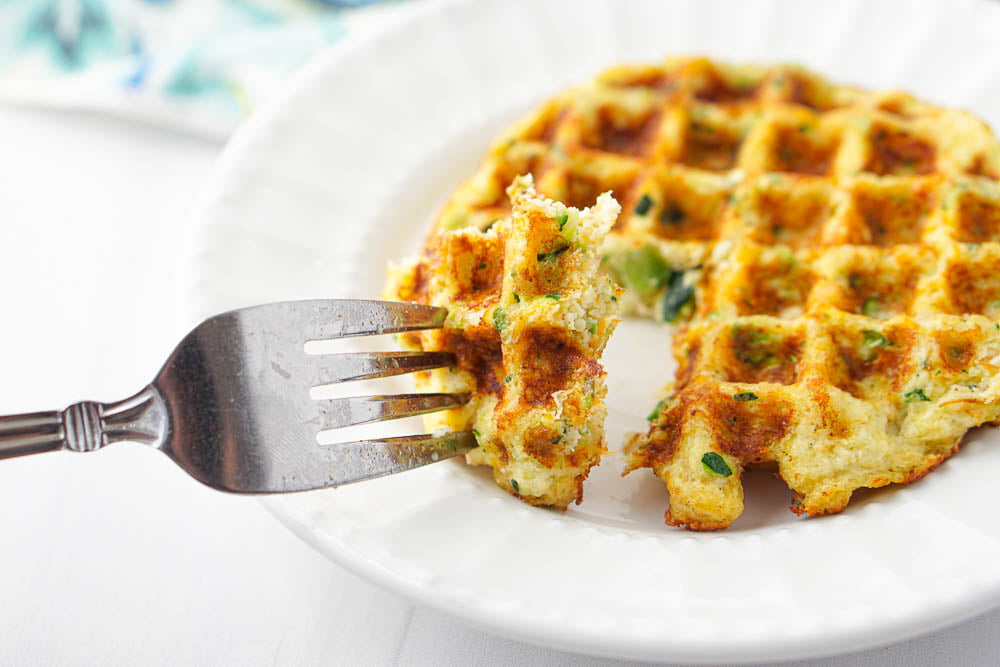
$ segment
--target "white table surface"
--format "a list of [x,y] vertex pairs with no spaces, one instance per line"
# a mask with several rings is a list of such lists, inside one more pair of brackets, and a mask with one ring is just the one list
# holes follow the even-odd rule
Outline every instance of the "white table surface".
[[[484,634],[446,616],[419,608],[352,575],[319,555],[280,525],[255,500],[216,493],[191,480],[158,453],[138,446],[118,446],[91,455],[50,454],[0,462],[0,665],[281,665],[610,664],[606,661],[548,650]],[[174,316],[177,277],[193,205],[221,146],[172,133],[96,116],[0,107],[0,290],[5,308],[0,349],[0,413],[53,409],[83,398],[109,400],[123,397],[148,381],[180,335]],[[815,665],[993,665],[1000,654],[1000,611],[917,640],[863,653],[816,661]]]

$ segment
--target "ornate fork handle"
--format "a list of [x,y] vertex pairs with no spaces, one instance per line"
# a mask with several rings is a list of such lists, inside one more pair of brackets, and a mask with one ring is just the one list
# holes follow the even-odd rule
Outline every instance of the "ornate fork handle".
[[0,459],[59,450],[88,452],[116,442],[127,441],[141,442],[159,448],[166,442],[170,432],[168,411],[165,403],[157,390],[151,385],[128,399],[109,404],[87,401],[73,404],[63,410],[0,416]]

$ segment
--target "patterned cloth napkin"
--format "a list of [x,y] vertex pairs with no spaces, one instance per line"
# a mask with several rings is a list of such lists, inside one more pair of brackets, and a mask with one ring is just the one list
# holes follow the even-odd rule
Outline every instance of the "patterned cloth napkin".
[[227,137],[238,121],[282,85],[316,51],[401,9],[399,3],[382,0],[0,0],[0,99],[23,104],[71,108],[112,113],[217,138]]

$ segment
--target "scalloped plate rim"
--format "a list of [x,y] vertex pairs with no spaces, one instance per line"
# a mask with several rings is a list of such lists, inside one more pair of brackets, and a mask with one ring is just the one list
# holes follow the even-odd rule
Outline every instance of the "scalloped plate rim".
[[[553,628],[532,632],[530,626],[495,617],[477,607],[464,607],[458,612],[451,605],[454,601],[440,595],[428,595],[425,587],[372,560],[362,558],[338,541],[325,540],[303,520],[289,511],[279,498],[258,498],[259,503],[279,522],[305,543],[350,572],[373,584],[394,592],[410,602],[430,608],[468,626],[512,639],[567,652],[616,659],[628,659],[655,662],[684,662],[694,664],[725,662],[737,664],[815,659],[861,652],[924,636],[959,624],[996,608],[1000,603],[997,599],[1000,587],[986,588],[975,598],[967,598],[953,609],[943,606],[921,618],[909,617],[897,620],[893,625],[874,626],[867,632],[845,631],[840,634],[823,634],[824,649],[817,647],[817,637],[806,637],[798,641],[778,645],[757,641],[742,643],[727,638],[723,646],[698,643],[685,645],[673,637],[666,641],[650,641],[642,645],[617,645],[581,634],[557,635]],[[850,646],[846,650],[838,646],[840,641]]]

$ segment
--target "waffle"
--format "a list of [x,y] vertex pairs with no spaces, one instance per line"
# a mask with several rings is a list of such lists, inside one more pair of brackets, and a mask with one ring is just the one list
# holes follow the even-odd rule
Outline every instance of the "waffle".
[[450,311],[444,328],[403,335],[402,344],[412,349],[449,350],[456,354],[457,366],[418,374],[417,385],[435,390],[468,393],[471,398],[463,408],[426,417],[430,429],[473,430],[479,446],[466,456],[469,463],[491,466],[497,484],[531,504],[563,508],[582,499],[584,479],[606,451],[603,425],[606,416],[604,372],[598,361],[617,322],[619,288],[599,272],[598,246],[612,226],[621,208],[609,194],[598,199],[594,206],[582,211],[537,196],[530,177],[517,178],[508,189],[512,212],[485,231],[470,227],[435,235],[418,261],[392,268],[386,298],[446,306]]
[[1000,147],[987,126],[970,114],[931,106],[900,92],[877,93],[833,85],[800,67],[727,66],[702,59],[680,59],[662,65],[618,67],[547,102],[497,140],[476,175],[458,188],[436,219],[432,239],[453,229],[484,229],[510,211],[503,190],[518,174],[532,173],[541,192],[574,207],[588,206],[600,192],[612,190],[625,211],[601,247],[603,270],[628,289],[621,301],[624,312],[677,324],[673,348],[678,365],[676,378],[650,416],[649,430],[626,443],[628,471],[648,466],[666,483],[671,497],[666,523],[699,530],[725,528],[743,512],[742,472],[748,467],[770,464],[793,491],[793,512],[817,515],[842,511],[855,489],[915,481],[953,453],[967,430],[1000,416],[1000,185]]

